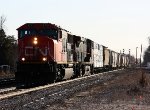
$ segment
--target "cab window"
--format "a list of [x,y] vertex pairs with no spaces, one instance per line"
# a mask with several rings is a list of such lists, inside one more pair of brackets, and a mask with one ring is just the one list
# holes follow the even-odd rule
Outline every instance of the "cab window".
[[46,30],[41,30],[39,34],[42,35],[47,36],[51,38],[56,39],[58,38],[58,31],[53,29],[49,30],[48,29]]
[[19,33],[19,38],[22,38],[28,35],[36,35],[47,36],[54,39],[58,39],[58,31],[54,29],[44,29],[46,30],[42,29],[40,30],[20,30]]

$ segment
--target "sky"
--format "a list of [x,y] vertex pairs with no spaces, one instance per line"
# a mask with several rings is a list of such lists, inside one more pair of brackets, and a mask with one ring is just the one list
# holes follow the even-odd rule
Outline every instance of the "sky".
[[149,46],[148,38],[150,35],[150,0],[0,0],[0,16],[4,15],[6,18],[5,26],[5,30],[8,35],[14,35],[17,39],[17,33],[16,29],[20,26],[26,23],[52,23],[60,26],[65,29],[69,31],[73,34],[88,38],[117,52],[120,52],[124,49],[127,54],[129,53],[129,48],[131,51],[131,55],[135,55],[136,51],[136,46],[137,48],[138,57],[140,56],[141,44],[142,44],[144,50]]

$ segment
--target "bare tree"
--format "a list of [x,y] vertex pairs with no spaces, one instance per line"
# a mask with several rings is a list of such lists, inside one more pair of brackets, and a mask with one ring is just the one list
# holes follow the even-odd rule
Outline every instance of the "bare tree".
[[150,44],[150,37],[149,35],[148,40],[149,46]]
[[0,29],[1,31],[4,27],[4,24],[6,20],[6,18],[3,14],[0,18]]

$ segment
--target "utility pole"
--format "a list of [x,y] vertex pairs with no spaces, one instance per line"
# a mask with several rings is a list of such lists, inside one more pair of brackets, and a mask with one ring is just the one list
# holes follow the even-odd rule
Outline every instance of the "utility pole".
[[141,43],[141,48],[140,59],[140,68],[141,66],[141,62],[142,50],[142,45]]
[[129,67],[131,65],[130,62],[130,48],[129,51]]
[[136,47],[136,67],[137,65],[137,48],[139,47]]
[[125,68],[125,61],[124,52],[124,48],[123,50],[123,65]]

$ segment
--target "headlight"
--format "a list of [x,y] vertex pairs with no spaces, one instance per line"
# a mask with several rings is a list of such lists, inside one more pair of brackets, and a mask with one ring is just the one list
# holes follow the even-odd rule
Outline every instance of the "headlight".
[[37,41],[37,38],[36,37],[33,39]]
[[25,61],[25,60],[24,56],[21,60],[24,61]]
[[36,37],[34,37],[33,44],[36,45],[38,44],[38,41]]
[[47,61],[47,58],[45,57],[44,56],[42,60],[44,61]]
[[38,42],[37,41],[33,41],[34,44],[36,45]]

